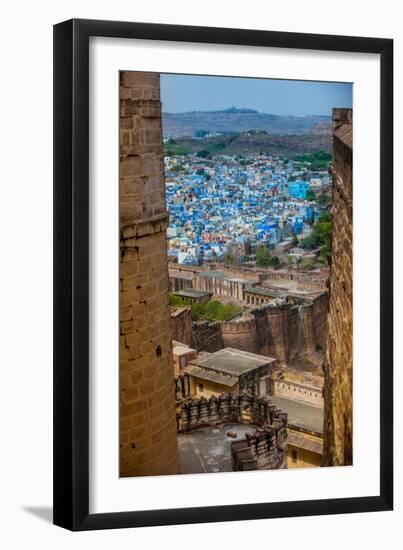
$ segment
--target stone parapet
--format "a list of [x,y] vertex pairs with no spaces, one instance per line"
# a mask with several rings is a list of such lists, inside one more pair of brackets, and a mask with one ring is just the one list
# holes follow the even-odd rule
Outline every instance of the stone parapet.
[[251,424],[254,428],[245,438],[232,443],[231,450],[232,467],[234,471],[287,468],[287,427],[288,415],[280,410],[265,397],[260,398],[246,394],[223,394],[219,397],[213,396],[208,399],[203,398],[186,402],[182,404],[178,420],[178,427],[180,431],[187,432],[198,429],[225,423]]
[[196,399],[191,400],[182,404],[179,430],[185,432],[216,424],[227,422],[250,424],[263,428],[272,424],[276,419],[285,425],[287,424],[287,413],[284,413],[273,404],[268,398],[253,396],[246,394],[223,394],[217,397],[213,396],[208,399],[204,398]]

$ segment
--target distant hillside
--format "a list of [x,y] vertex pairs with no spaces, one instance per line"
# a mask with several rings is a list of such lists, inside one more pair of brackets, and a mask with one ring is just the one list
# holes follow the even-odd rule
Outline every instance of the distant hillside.
[[330,123],[332,117],[317,115],[309,115],[301,117],[293,116],[285,116],[262,113],[252,109],[240,109],[233,107],[228,109],[216,111],[196,111],[181,113],[163,113],[163,129],[165,137],[180,137],[187,136],[194,137],[196,132],[204,131],[211,133],[239,133],[251,130],[263,130],[269,133],[284,135],[301,135],[310,133],[312,129],[324,123]]
[[313,134],[320,135],[318,134],[331,135],[332,133],[332,123],[330,122],[322,122],[311,128],[310,133]]
[[264,132],[249,132],[238,134],[216,136],[204,139],[197,139],[186,137],[170,139],[165,143],[165,150],[167,155],[195,153],[203,152],[211,155],[224,154],[234,155],[238,154],[243,155],[262,153],[270,155],[282,155],[290,157],[302,154],[307,154],[319,151],[323,151],[328,153],[332,153],[332,146],[331,135],[326,133],[314,133],[295,135],[279,135],[270,134]]

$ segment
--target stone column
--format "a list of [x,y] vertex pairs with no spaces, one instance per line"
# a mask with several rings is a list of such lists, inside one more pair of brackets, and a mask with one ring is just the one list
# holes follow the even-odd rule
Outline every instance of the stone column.
[[352,145],[352,109],[333,109],[333,194],[332,217],[332,259],[330,279],[328,326],[327,355],[324,367],[325,382],[324,387],[325,414],[324,419],[324,444],[323,465],[352,465],[352,415],[353,411],[352,396],[352,321],[352,164],[353,160]]
[[166,231],[168,220],[166,208],[163,169],[163,150],[159,74],[132,72],[121,72],[120,77],[120,476],[160,475],[178,473],[178,460],[175,405],[175,388],[171,347],[171,333],[166,242]]

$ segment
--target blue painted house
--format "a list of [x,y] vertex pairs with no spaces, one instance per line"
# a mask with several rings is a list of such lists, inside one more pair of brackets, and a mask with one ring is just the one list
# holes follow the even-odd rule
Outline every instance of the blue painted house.
[[309,189],[309,183],[304,181],[295,181],[293,182],[289,182],[288,185],[288,192],[291,197],[304,200],[306,198],[307,192]]

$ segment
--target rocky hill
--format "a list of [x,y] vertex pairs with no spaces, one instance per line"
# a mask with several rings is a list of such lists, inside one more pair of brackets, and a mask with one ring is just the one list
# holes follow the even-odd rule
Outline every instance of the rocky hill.
[[222,154],[237,155],[244,155],[260,153],[271,155],[282,155],[288,157],[320,151],[331,153],[332,149],[332,141],[331,134],[325,133],[311,133],[295,135],[268,134],[264,131],[254,131],[228,135],[223,135],[200,139],[185,137],[168,139],[165,144],[165,150],[167,155],[196,153],[200,156],[206,156]]
[[272,134],[287,135],[301,135],[308,134],[316,128],[318,133],[326,127],[330,127],[331,117],[318,115],[309,115],[301,117],[293,116],[284,116],[258,112],[252,109],[239,109],[234,106],[228,109],[216,111],[196,111],[180,113],[163,113],[163,126],[164,136],[174,138],[187,136],[194,137],[198,133],[241,133],[253,130],[261,130]]
[[326,121],[318,124],[311,128],[310,132],[311,134],[320,135],[329,135],[329,137],[332,133],[332,126],[331,122]]

